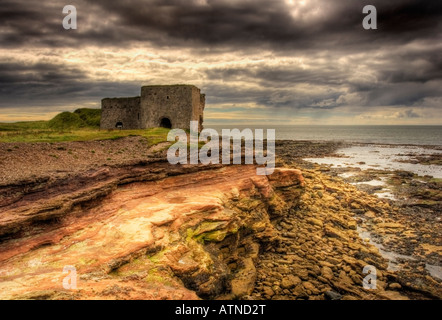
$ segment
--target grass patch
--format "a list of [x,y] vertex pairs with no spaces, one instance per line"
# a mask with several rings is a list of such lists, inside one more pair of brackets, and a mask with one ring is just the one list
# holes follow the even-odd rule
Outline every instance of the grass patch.
[[65,130],[86,127],[86,125],[84,121],[80,118],[78,114],[73,113],[69,112],[64,112],[59,114],[52,119],[48,122],[48,127],[49,129],[60,130]]
[[170,129],[160,128],[156,128],[141,130],[104,130],[84,128],[85,129],[55,130],[38,130],[28,129],[16,131],[0,131],[0,142],[5,142],[9,143],[18,142],[58,142],[81,141],[110,140],[115,140],[129,136],[141,136],[147,138],[147,145],[150,146],[155,145],[162,142],[167,141],[167,135]]
[[26,122],[4,123],[0,123],[0,132],[15,132],[19,131],[36,130],[43,130],[48,128],[48,121],[28,121],[30,122]]
[[148,147],[167,141],[167,135],[170,129],[162,128],[156,128],[137,130],[100,130],[101,109],[84,109],[78,109],[73,112],[62,112],[49,121],[36,121],[9,123],[0,123],[0,142],[10,143],[21,142],[27,142],[34,143],[41,142],[52,143],[59,142],[82,141],[111,140],[115,140],[130,136],[140,136],[146,138],[146,142],[142,142]]
[[85,125],[89,127],[98,128],[100,127],[101,113],[101,109],[93,109],[81,108],[83,109],[78,109],[74,111],[74,114],[77,114],[81,120],[85,123]]

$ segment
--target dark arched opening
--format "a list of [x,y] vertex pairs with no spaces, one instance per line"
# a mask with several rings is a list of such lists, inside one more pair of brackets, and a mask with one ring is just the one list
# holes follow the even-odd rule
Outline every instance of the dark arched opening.
[[172,125],[170,119],[166,118],[162,118],[160,123],[160,127],[164,128],[168,128],[171,129],[172,127]]
[[121,122],[117,122],[115,126],[117,129],[122,129],[123,127],[123,123]]

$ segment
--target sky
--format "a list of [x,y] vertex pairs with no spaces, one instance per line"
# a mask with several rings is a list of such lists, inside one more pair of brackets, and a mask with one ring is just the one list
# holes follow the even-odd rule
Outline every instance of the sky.
[[[63,111],[72,111],[78,108],[100,108],[101,98],[138,96],[142,85],[167,84],[194,84],[206,94],[205,125],[338,125],[442,125],[442,1],[402,0],[131,0],[54,0],[42,1],[20,0],[2,0],[0,7],[0,122],[46,120]],[[62,23],[65,16],[62,12],[64,5],[75,5],[77,12],[77,30],[64,30]],[[365,5],[374,5],[377,10],[377,30],[364,30],[362,23],[366,15],[362,11]]]

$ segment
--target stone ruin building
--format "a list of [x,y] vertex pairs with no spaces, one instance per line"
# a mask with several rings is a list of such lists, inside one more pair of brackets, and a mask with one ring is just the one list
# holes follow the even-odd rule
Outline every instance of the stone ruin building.
[[102,100],[102,111],[100,129],[143,129],[156,127],[190,129],[190,121],[199,121],[199,131],[202,131],[203,115],[205,104],[205,95],[200,93],[200,89],[192,85],[159,85],[155,86],[143,86],[141,89],[141,96],[125,98],[106,98]]

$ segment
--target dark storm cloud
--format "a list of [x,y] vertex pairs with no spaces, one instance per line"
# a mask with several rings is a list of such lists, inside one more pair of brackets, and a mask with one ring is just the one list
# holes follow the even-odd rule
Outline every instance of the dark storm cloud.
[[[397,105],[410,106],[423,101],[425,98],[442,96],[442,55],[439,48],[433,49],[416,49],[412,52],[400,52],[396,54],[390,54],[380,48],[378,52],[379,58],[368,61],[364,61],[365,56],[359,60],[352,61],[348,67],[327,62],[322,65],[314,65],[307,69],[294,65],[270,66],[262,66],[250,68],[238,67],[211,68],[206,71],[207,77],[212,80],[221,79],[228,82],[258,83],[262,89],[252,95],[243,96],[235,89],[231,88],[232,92],[226,92],[217,99],[236,102],[240,99],[250,99],[259,104],[280,107],[290,106],[294,108],[309,108],[313,107],[332,108],[345,105],[345,99],[338,102],[339,98],[347,92],[355,94],[368,106],[387,105]],[[327,88],[329,92],[316,92],[312,95],[304,97],[295,91],[296,86],[300,84],[310,85],[321,88]],[[369,81],[363,77],[356,78],[352,77],[358,65],[365,65],[375,79]],[[280,98],[272,99],[276,95]],[[330,56],[332,62],[334,57]]]
[[[4,49],[33,49],[74,50],[89,46],[113,51],[145,46],[145,50],[167,47],[179,57],[181,49],[192,49],[196,57],[200,59],[238,53],[238,61],[252,52],[271,51],[274,60],[294,56],[305,57],[307,67],[265,62],[252,68],[246,64],[206,67],[199,70],[204,78],[204,89],[210,103],[254,103],[258,105],[272,107],[313,108],[331,109],[358,102],[368,107],[383,105],[415,105],[427,98],[441,97],[442,61],[440,42],[442,38],[442,1],[396,0],[308,0],[302,7],[297,0],[293,7],[288,1],[250,0],[123,0],[117,1],[99,0],[53,1],[39,2],[27,0],[3,0],[0,9],[0,46]],[[129,80],[124,82],[100,81],[87,71],[87,67],[62,63],[61,59],[48,60],[46,52],[45,61],[25,63],[0,57],[0,108],[28,103],[53,105],[69,101],[98,101],[103,97],[116,95],[127,96],[138,94],[140,84]],[[67,4],[75,5],[78,12],[78,30],[65,31],[62,27],[62,8]],[[378,29],[367,31],[362,28],[362,8],[368,4],[376,6],[378,13]],[[157,72],[166,72],[175,62],[171,54],[166,62]],[[338,63],[339,58],[349,56],[347,64]],[[301,91],[301,85],[312,86],[310,91]],[[90,62],[93,69],[95,61],[91,58]]]
[[[300,15],[292,15],[290,5],[283,1],[254,0],[242,1],[207,0],[207,5],[201,5],[196,1],[185,1],[179,0],[142,2],[135,0],[123,0],[111,6],[104,0],[95,2],[112,15],[118,16],[122,24],[143,31],[148,38],[149,33],[157,33],[179,41],[187,40],[208,45],[227,44],[242,47],[259,44],[293,49],[314,47],[319,48],[331,45],[341,45],[346,47],[361,46],[366,41],[392,41],[400,43],[414,39],[431,38],[435,33],[440,35],[442,1],[397,0],[383,1],[384,0],[360,1],[355,0],[317,1],[307,2],[306,6],[298,8]],[[379,13],[379,28],[383,32],[364,32],[361,23],[363,18],[362,9],[367,4],[375,5]],[[319,17],[314,16],[315,9],[322,13]],[[139,40],[140,32],[135,36]]]
[[[374,42],[390,42],[401,43],[415,39],[433,38],[435,33],[441,35],[441,25],[442,1],[395,0],[385,1],[381,0],[363,1],[352,0],[320,1],[309,1],[305,6],[297,8],[299,15],[292,15],[290,6],[284,1],[252,0],[239,1],[217,0],[208,0],[202,5],[200,1],[168,0],[141,1],[137,0],[123,0],[109,5],[109,1],[99,0],[93,2],[102,8],[104,20],[107,14],[118,18],[118,23],[126,28],[121,28],[122,40],[148,40],[155,41],[159,44],[178,45],[189,42],[197,46],[225,45],[238,49],[258,45],[276,49],[295,50],[310,48],[322,48],[330,46],[341,46],[348,49],[354,48],[359,51],[362,46],[366,47]],[[379,13],[379,28],[382,32],[366,32],[362,27],[362,8],[368,4],[375,5]],[[315,11],[321,14],[316,16]]]
[[379,71],[380,73],[379,79],[381,80],[394,83],[409,82],[425,82],[433,80],[442,80],[442,54],[439,47],[432,50],[426,49],[419,52],[409,53],[403,53],[393,56],[389,64]]
[[63,66],[57,66],[52,64],[36,63],[38,64],[29,65],[13,63],[0,63],[0,82],[3,85],[0,90],[4,89],[6,85],[18,83],[37,83],[44,84],[58,82],[71,82],[80,80],[84,78],[85,74],[79,70]]
[[392,105],[390,106],[398,105],[411,106],[416,103],[421,102],[424,98],[439,97],[442,95],[441,88],[441,82],[432,82],[420,83],[406,82],[408,83],[394,84],[388,84],[374,88],[368,93],[367,100],[368,101],[367,105],[372,106],[385,105],[383,106]]
[[266,66],[252,69],[240,68],[215,68],[209,69],[206,73],[209,79],[222,79],[227,81],[248,80],[255,79],[255,82],[259,82],[261,85],[272,89],[284,87],[290,87],[298,83],[314,83],[320,85],[328,85],[332,86],[342,84],[346,74],[342,74],[342,70],[340,70],[331,64],[329,67],[313,70],[305,70],[299,67],[292,67],[288,68],[287,66],[276,67]]
[[214,84],[208,84],[203,88],[208,98],[207,101],[210,104],[239,104],[254,103],[261,106],[282,107],[287,107],[299,109],[304,108],[314,108],[331,109],[338,106],[337,100],[343,92],[330,91],[328,92],[317,92],[313,95],[299,93],[288,88],[263,87],[257,88],[245,88],[232,85],[225,85],[221,86]]
[[[238,87],[234,85],[230,86],[226,85],[221,89],[217,86],[206,86],[205,90],[212,103],[242,103],[253,102],[259,105],[277,107],[306,108],[332,108],[338,106],[337,100],[344,91],[341,87],[343,83],[343,79],[346,75],[333,66],[329,66],[327,69],[305,70],[298,68],[277,67],[263,66],[264,67],[246,68],[214,68],[206,71],[207,77],[212,80],[221,79],[227,83],[240,81],[246,83],[254,83],[259,84],[259,89],[254,89]],[[295,90],[297,84],[311,84],[315,86],[323,86],[329,88],[333,88],[336,90],[325,92],[317,92],[313,95],[303,94]],[[327,104],[322,104],[325,100]]]
[[[3,46],[32,45],[70,46],[78,42],[119,46],[123,43],[129,43],[137,41],[152,41],[160,45],[178,46],[191,43],[196,46],[225,45],[238,49],[257,45],[295,50],[330,46],[341,46],[347,48],[355,46],[359,49],[369,41],[393,41],[399,43],[415,39],[430,38],[440,33],[442,5],[441,1],[395,0],[387,1],[376,0],[368,1],[349,0],[323,1],[310,1],[304,6],[298,8],[299,16],[292,15],[290,6],[285,1],[251,0],[236,1],[220,0],[208,0],[202,5],[201,1],[175,0],[123,0],[110,2],[106,0],[79,0],[68,3],[77,6],[79,32],[66,33],[61,26],[62,15],[61,11],[66,1],[59,0],[48,3],[22,0],[3,0],[0,9],[0,24],[6,31],[0,37]],[[379,32],[366,32],[362,27],[362,9],[367,3],[377,6],[379,17]],[[321,14],[315,16],[315,11]]]
[[134,83],[128,83],[125,84],[108,82],[100,82],[88,80],[84,72],[74,68],[70,68],[63,65],[45,64],[41,63],[28,65],[12,63],[0,63],[0,95],[2,99],[0,104],[0,108],[7,108],[26,105],[30,102],[35,105],[41,106],[64,105],[68,105],[72,102],[76,102],[80,103],[94,99],[98,101],[105,96],[113,96],[117,92],[129,96],[134,96],[139,94]]
[[[53,39],[58,38],[57,32],[61,31],[60,19],[56,20],[55,11],[56,7],[52,8],[43,2],[37,3],[37,2],[18,0],[19,1],[7,0],[3,0],[0,9],[0,26],[2,30],[0,37],[0,42],[3,47],[11,47],[20,46],[24,44],[31,46],[37,43],[46,42],[51,38]],[[60,7],[57,12],[61,12]]]

